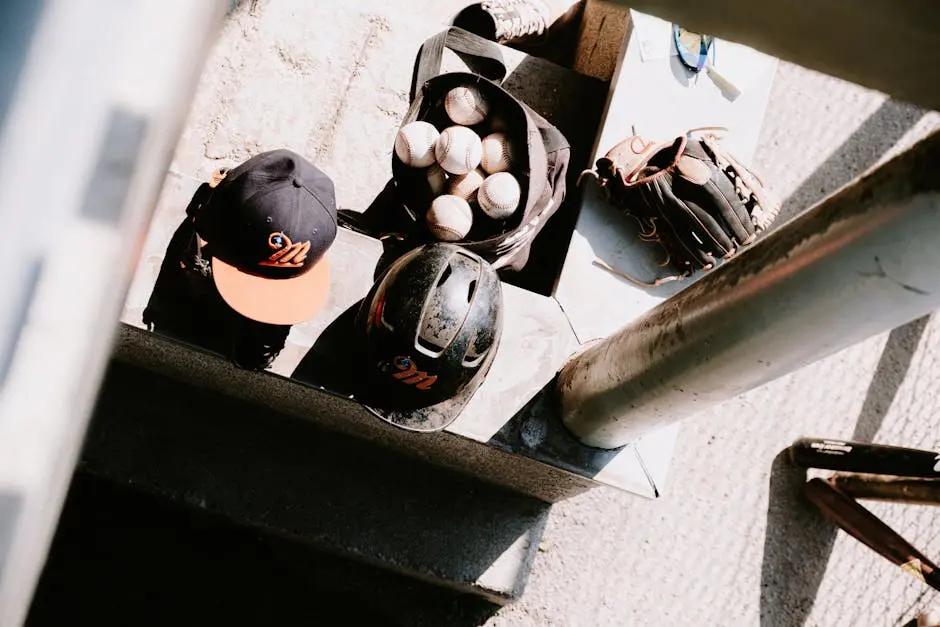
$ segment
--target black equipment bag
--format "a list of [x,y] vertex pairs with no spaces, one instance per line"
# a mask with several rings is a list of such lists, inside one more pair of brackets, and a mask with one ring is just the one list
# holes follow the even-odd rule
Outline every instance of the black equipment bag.
[[[504,133],[515,148],[513,174],[517,175],[522,192],[519,209],[505,221],[481,221],[472,228],[465,239],[455,243],[479,255],[498,269],[517,272],[525,266],[534,239],[560,206],[565,196],[570,147],[562,133],[540,115],[500,86],[507,73],[499,48],[491,42],[458,28],[450,28],[427,40],[417,54],[411,89],[411,105],[400,126],[422,119],[433,124],[440,130],[451,125],[443,105],[447,92],[457,86],[474,85],[487,100],[500,125],[494,129]],[[392,180],[364,213],[343,210],[339,211],[342,225],[377,238],[398,240],[397,248],[402,252],[435,240],[427,228],[424,217],[430,202],[424,170],[406,167],[392,151]],[[440,74],[445,47],[456,52],[473,71]]]

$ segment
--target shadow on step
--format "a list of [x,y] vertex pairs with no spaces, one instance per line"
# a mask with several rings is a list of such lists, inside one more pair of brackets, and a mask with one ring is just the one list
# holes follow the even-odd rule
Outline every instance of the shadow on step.
[[[518,598],[525,586],[551,508],[547,503],[358,439],[327,431],[306,421],[168,377],[115,360],[105,377],[79,463],[80,472],[138,490],[146,495],[202,515],[218,515],[236,525],[285,540],[264,547],[265,559],[284,559],[295,551],[335,555],[359,563],[364,570],[380,569],[391,577],[406,576],[438,587],[417,597],[461,599],[441,589],[472,595],[499,605]],[[215,549],[202,549],[200,538],[190,538],[192,524],[145,526],[140,546],[148,547],[147,533],[169,533],[153,543],[186,538],[179,550],[180,559],[204,560],[215,550],[222,571],[233,568],[224,542],[214,542]],[[92,530],[96,508],[104,511],[102,522],[122,512],[120,507],[103,508],[109,501],[99,497],[93,506],[71,507],[80,529]],[[298,578],[327,557],[298,558],[292,583],[267,586],[266,596],[304,587]],[[60,543],[62,552],[106,542],[112,532],[102,531],[86,540]],[[446,601],[455,608],[476,607],[476,602]],[[133,559],[109,572],[141,566]],[[275,560],[267,568],[271,572],[287,569]],[[122,525],[116,525],[115,538],[122,539]],[[214,559],[197,565],[212,570]],[[90,490],[79,491],[88,500]]]
[[314,625],[329,627],[342,625],[397,626],[481,625],[499,608],[489,602],[313,550],[293,542],[228,522],[220,516],[178,505],[81,472],[75,478],[27,623],[31,627],[65,624],[159,626],[217,625],[272,626]]

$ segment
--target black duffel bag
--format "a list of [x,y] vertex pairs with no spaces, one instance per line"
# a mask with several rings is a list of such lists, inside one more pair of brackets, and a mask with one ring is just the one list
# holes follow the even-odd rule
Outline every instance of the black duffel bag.
[[[527,262],[533,241],[564,200],[566,189],[566,177],[570,154],[569,144],[560,131],[528,106],[499,86],[507,72],[499,48],[491,42],[458,28],[450,28],[427,40],[417,54],[411,89],[411,106],[401,122],[401,127],[418,120],[429,122],[440,130],[451,125],[444,107],[445,95],[457,86],[475,86],[487,101],[499,126],[493,126],[493,120],[485,121],[481,133],[498,130],[506,135],[514,150],[512,172],[520,183],[521,197],[519,209],[505,221],[478,220],[464,239],[455,243],[481,256],[499,270],[520,271]],[[431,200],[426,175],[420,170],[405,166],[392,151],[392,180],[364,213],[340,210],[340,219],[343,226],[385,240],[392,238],[398,254],[434,240],[423,219]],[[440,74],[445,47],[456,52],[473,71]]]

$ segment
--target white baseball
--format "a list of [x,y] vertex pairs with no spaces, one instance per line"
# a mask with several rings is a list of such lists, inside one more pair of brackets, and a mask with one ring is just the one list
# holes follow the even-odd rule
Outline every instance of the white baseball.
[[489,107],[479,89],[473,86],[462,86],[451,89],[446,95],[444,104],[447,114],[454,123],[461,125],[474,125],[483,121],[487,116]]
[[468,128],[461,126],[451,126],[441,132],[434,149],[434,153],[438,162],[447,172],[458,175],[467,173],[478,166],[482,157],[482,143],[478,135]]
[[450,181],[448,193],[452,195],[457,196],[471,203],[475,201],[478,189],[486,177],[486,173],[479,168],[477,168],[465,174],[452,177]]
[[398,132],[395,142],[395,151],[397,156],[405,165],[418,168],[430,166],[435,160],[434,148],[439,137],[439,132],[432,124],[422,121],[416,121],[405,125]]
[[426,220],[431,233],[438,239],[444,241],[459,241],[466,236],[472,225],[472,212],[468,203],[462,198],[452,195],[442,195],[434,199],[426,215]]
[[481,209],[490,217],[499,220],[505,219],[512,215],[516,210],[520,201],[521,189],[517,180],[510,174],[505,171],[488,176],[481,185],[477,193],[477,201]]
[[448,178],[446,173],[440,165],[435,162],[426,171],[426,175],[431,193],[435,197],[445,193],[448,186]]
[[489,135],[482,139],[482,145],[481,166],[487,173],[492,174],[509,170],[512,164],[509,142],[503,133],[496,132]]

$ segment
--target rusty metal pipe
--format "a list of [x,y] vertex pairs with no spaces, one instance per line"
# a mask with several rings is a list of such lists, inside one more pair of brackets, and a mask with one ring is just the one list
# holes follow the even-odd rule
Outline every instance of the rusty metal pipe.
[[562,369],[557,382],[564,425],[584,443],[601,448],[617,448],[657,428],[702,411],[860,341],[940,308],[940,132],[934,135],[811,208],[748,249],[600,343],[571,359]]

